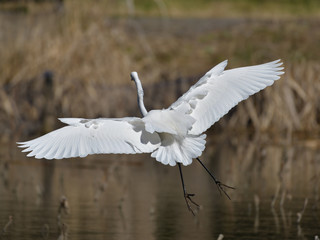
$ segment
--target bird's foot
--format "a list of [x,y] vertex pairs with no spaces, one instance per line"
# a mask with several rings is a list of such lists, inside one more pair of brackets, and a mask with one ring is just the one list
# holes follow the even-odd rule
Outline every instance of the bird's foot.
[[188,209],[195,217],[195,213],[194,210],[191,206],[192,204],[196,206],[197,210],[201,207],[195,202],[190,198],[196,195],[194,194],[185,193],[184,196]]
[[227,196],[230,201],[231,199],[229,195],[228,195],[225,189],[226,188],[235,190],[234,189],[236,188],[227,185],[217,180],[215,180],[216,185],[220,193],[220,195],[222,195],[221,191],[222,192]]

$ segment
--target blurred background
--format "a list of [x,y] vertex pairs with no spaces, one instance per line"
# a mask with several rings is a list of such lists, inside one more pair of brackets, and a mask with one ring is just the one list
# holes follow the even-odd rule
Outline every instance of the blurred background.
[[[0,239],[74,239],[186,239],[316,239],[320,228],[319,216],[320,128],[320,4],[319,0],[142,0],[0,0],[0,162]],[[213,182],[197,162],[183,169],[188,191],[196,194],[195,200],[202,206],[195,218],[185,207],[178,170],[158,163],[148,155],[131,156],[107,155],[59,161],[28,160],[16,147],[15,142],[27,140],[62,126],[57,117],[81,117],[86,118],[140,116],[136,101],[136,89],[130,78],[130,72],[138,71],[145,91],[145,102],[147,109],[159,109],[168,107],[209,69],[225,59],[229,60],[228,68],[265,63],[281,58],[284,63],[285,75],[272,86],[239,104],[208,131],[207,148],[201,158],[221,181],[237,188],[229,192],[232,202],[220,195]]]

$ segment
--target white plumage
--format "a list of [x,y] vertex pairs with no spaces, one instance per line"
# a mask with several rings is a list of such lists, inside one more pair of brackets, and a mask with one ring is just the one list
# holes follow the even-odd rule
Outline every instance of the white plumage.
[[121,153],[131,154],[140,153],[150,153],[159,162],[173,166],[177,163],[188,165],[192,163],[192,159],[200,156],[205,148],[205,131],[236,105],[241,101],[271,85],[283,74],[280,59],[266,64],[226,70],[227,61],[222,62],[208,72],[188,91],[167,109],[146,111],[143,102],[143,92],[141,83],[136,72],[131,73],[132,80],[137,84],[138,102],[143,118],[126,118],[112,119],[102,118],[98,119],[64,118],[59,120],[69,125],[30,141],[18,143],[20,148],[25,148],[22,152],[30,152],[27,156],[36,158],[57,159],[75,157],[84,157],[90,154]]
[[32,151],[26,156],[30,157],[52,159],[58,159],[74,157],[85,157],[89,154],[110,153],[122,153],[129,154],[153,152],[160,144],[160,139],[158,133],[150,133],[145,130],[143,121],[139,118],[105,119],[104,118],[91,120],[79,118],[60,118],[59,120],[69,125],[49,133],[33,140],[19,143],[21,148],[27,148],[22,151],[27,152]]
[[269,63],[253,66],[239,68],[223,71],[227,64],[227,60],[226,60],[210,70],[193,86],[182,96],[174,103],[170,107],[169,109],[178,109],[182,104],[187,103],[190,107],[190,116],[194,118],[195,122],[192,127],[190,134],[200,134],[205,131],[241,101],[246,99],[251,95],[258,92],[268,86],[272,85],[274,81],[279,79],[281,74],[283,74],[280,60],[274,61]]

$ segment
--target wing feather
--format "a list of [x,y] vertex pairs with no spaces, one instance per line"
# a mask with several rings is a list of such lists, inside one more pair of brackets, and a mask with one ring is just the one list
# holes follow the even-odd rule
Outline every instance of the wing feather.
[[52,159],[57,159],[75,157],[84,157],[90,154],[115,153],[122,153],[131,154],[154,151],[160,144],[160,137],[156,132],[150,133],[145,130],[145,124],[140,118],[102,119],[94,119],[68,118],[59,120],[69,125],[56,130],[38,138],[24,142],[19,142],[19,147],[24,148],[23,152],[31,152],[26,156],[30,157]]
[[277,60],[269,63],[259,65],[239,68],[224,71],[227,61],[222,62],[205,74],[202,78],[174,103],[170,107],[170,109],[179,109],[182,105],[189,104],[189,114],[196,120],[188,134],[198,135],[205,131],[216,122],[238,103],[268,86],[272,85],[274,81],[278,80],[283,73],[280,60]]

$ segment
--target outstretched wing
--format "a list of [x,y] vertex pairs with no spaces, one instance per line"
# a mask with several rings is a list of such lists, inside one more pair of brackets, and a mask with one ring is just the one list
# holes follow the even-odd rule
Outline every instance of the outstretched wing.
[[283,73],[280,60],[278,60],[268,63],[259,65],[232,69],[223,71],[227,64],[227,61],[222,62],[205,74],[202,78],[174,103],[169,107],[175,109],[179,108],[186,104],[189,104],[189,114],[196,120],[188,134],[198,135],[205,131],[227,113],[227,112],[241,101],[258,92],[268,86],[272,85],[276,79],[277,81]]
[[84,157],[90,154],[115,153],[122,153],[131,154],[149,152],[154,151],[160,144],[160,139],[158,134],[145,131],[145,126],[143,121],[139,118],[102,119],[64,118],[60,119],[60,121],[69,125],[51,132],[45,135],[30,141],[24,142],[19,142],[19,147],[24,148],[23,152],[31,152],[26,156],[30,157],[52,159],[57,159],[75,157]]

